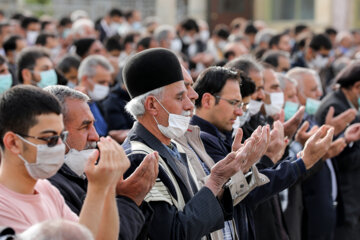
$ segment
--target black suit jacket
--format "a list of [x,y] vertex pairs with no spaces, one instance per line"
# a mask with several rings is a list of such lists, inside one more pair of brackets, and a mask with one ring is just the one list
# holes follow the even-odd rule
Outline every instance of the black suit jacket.
[[[345,223],[348,225],[356,225],[360,220],[360,170],[360,141],[356,141],[350,148],[349,144],[343,151],[343,152],[333,159],[334,166],[337,170],[338,182],[338,225],[341,225]],[[319,124],[324,124],[327,112],[330,107],[333,106],[335,110],[334,116],[337,116],[351,107],[344,94],[341,89],[338,90],[327,95],[321,102],[321,104],[315,116],[316,120]],[[352,123],[359,123],[360,121],[359,113]],[[338,136],[342,136],[342,132],[341,134]]]

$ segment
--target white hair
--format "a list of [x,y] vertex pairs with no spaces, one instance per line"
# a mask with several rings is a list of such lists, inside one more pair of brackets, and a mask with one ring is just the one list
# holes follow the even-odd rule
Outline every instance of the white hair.
[[92,20],[85,18],[81,18],[77,20],[72,24],[71,30],[71,34],[75,36],[76,35],[80,36],[84,36],[86,33],[86,32],[85,28],[87,27],[93,29],[94,29],[95,26]]
[[113,67],[110,63],[104,56],[98,55],[91,55],[87,57],[81,62],[81,63],[78,70],[78,78],[80,82],[84,76],[92,77],[96,75],[96,66],[100,66],[112,73],[114,72],[114,68]]
[[315,70],[306,68],[298,67],[292,68],[294,69],[289,70],[285,76],[291,79],[295,79],[302,92],[304,88],[303,81],[303,76],[306,75],[310,75],[314,77],[318,85],[318,89],[319,88],[321,92],[322,90],[320,78],[318,74]]
[[18,239],[21,240],[50,240],[48,239],[55,240],[94,240],[93,236],[89,229],[82,225],[78,223],[67,220],[57,219],[59,220],[50,220],[39,223],[32,226],[28,229],[19,235]]
[[144,108],[145,101],[148,96],[154,96],[160,101],[162,98],[164,87],[159,87],[161,88],[158,88],[143,94],[134,98],[129,102],[126,104],[125,108],[128,113],[129,113],[136,119],[141,116],[145,113],[145,106]]
[[169,34],[169,32],[171,32],[175,34],[175,28],[173,26],[169,25],[161,25],[155,29],[154,33],[154,37],[156,41],[160,42],[167,39]]
[[288,83],[289,82],[295,85],[295,87],[297,86],[297,82],[295,80],[288,77],[281,73],[275,73],[276,76],[279,82],[280,88],[284,91]]

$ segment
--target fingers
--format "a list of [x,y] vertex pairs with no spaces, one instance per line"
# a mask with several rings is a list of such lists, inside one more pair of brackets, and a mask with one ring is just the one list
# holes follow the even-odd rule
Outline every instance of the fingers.
[[305,112],[305,107],[303,106],[301,106],[291,119],[293,118],[298,120],[302,120],[303,118],[303,116]]
[[340,121],[344,121],[345,124],[347,124],[351,122],[355,119],[356,115],[356,110],[354,109],[349,109],[344,112],[338,115],[335,119]]
[[86,164],[86,168],[89,168],[94,167],[97,160],[99,156],[99,151],[96,149],[95,148],[93,152],[90,156]]
[[236,151],[241,147],[241,143],[243,135],[243,132],[241,128],[238,128],[237,132],[234,139],[232,146],[232,151]]
[[307,121],[305,121],[301,126],[298,131],[299,133],[303,132],[307,132],[306,131],[309,127],[309,122]]
[[334,128],[329,128],[331,129],[327,130],[325,137],[320,140],[316,145],[325,145],[325,147],[329,148],[331,144],[333,138],[334,132]]
[[325,123],[327,124],[331,123],[332,120],[334,115],[334,107],[331,106],[329,109],[325,119]]
[[282,123],[286,122],[285,121],[285,114],[283,109],[281,109],[279,116],[279,121]]

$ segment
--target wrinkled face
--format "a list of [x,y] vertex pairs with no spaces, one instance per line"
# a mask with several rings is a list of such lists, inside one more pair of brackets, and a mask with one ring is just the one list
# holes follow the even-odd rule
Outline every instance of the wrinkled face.
[[[195,108],[193,104],[187,95],[187,90],[185,86],[184,81],[178,81],[168,85],[164,87],[163,95],[161,101],[159,98],[160,104],[153,96],[149,96],[153,99],[154,108],[157,110],[154,113],[154,117],[160,125],[167,127],[169,125],[168,121],[169,115],[166,110],[170,113],[174,114],[181,115],[186,111],[191,111]],[[161,107],[160,102],[162,105]]]
[[259,101],[264,101],[265,97],[264,87],[264,83],[263,76],[261,72],[254,71],[250,71],[249,74],[249,76],[255,84],[256,85],[256,89],[254,93],[251,95],[251,99]]
[[[235,80],[229,79],[227,81],[219,95],[217,96],[221,97],[216,99],[216,96],[211,96],[215,99],[212,102],[212,106],[210,110],[210,116],[209,118],[211,123],[215,126],[221,131],[224,132],[231,131],[234,123],[237,117],[243,114],[242,108],[239,106],[242,101],[242,98],[240,92],[239,82]],[[230,104],[229,101],[236,102],[235,105]]]
[[276,76],[274,71],[270,69],[266,69],[263,71],[264,77],[264,88],[265,92],[270,93],[277,92],[281,92],[280,84]]
[[322,95],[322,94],[319,87],[320,87],[317,82],[315,78],[312,74],[304,74],[302,75],[303,79],[302,86],[299,86],[298,89],[298,97],[301,104],[304,105],[306,104],[306,98],[310,98],[318,100]]
[[97,84],[105,86],[109,86],[111,82],[112,79],[111,72],[101,66],[97,65],[99,66],[96,66],[96,73],[93,77],[89,77],[88,75],[88,84],[87,86],[88,90],[93,91],[95,84]]
[[299,103],[299,100],[297,96],[297,90],[296,85],[289,81],[286,81],[286,86],[284,90],[284,101],[294,102],[295,103]]
[[66,99],[65,103],[67,110],[64,123],[65,123],[65,129],[69,132],[67,140],[67,151],[69,150],[68,147],[73,148],[79,151],[86,149],[87,143],[95,142],[99,140],[99,136],[96,131],[94,125],[95,120],[87,103],[81,100],[70,99]]
[[[191,101],[193,104],[194,105],[195,105],[195,101],[198,97],[198,96],[197,92],[193,89],[193,80],[189,73],[188,73],[184,67],[182,67],[182,74],[183,72],[185,86],[187,90],[187,96]],[[192,117],[193,113],[194,108],[193,108],[189,111],[191,111],[191,115]]]
[[[54,136],[55,135],[60,135],[64,129],[63,120],[62,114],[58,115],[54,113],[50,114],[42,114],[36,117],[37,124],[29,129],[28,133],[17,133],[19,134],[23,134],[34,137],[41,137],[41,138]],[[21,140],[20,139],[22,146],[23,150],[21,154],[29,163],[35,163],[36,161],[37,148],[34,146]],[[48,144],[45,140],[36,139],[28,137],[22,137],[33,144],[39,145]],[[57,144],[62,144],[60,137]]]

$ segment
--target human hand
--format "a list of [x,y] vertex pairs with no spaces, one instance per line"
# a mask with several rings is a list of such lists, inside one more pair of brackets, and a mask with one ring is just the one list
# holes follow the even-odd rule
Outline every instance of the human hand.
[[334,133],[334,128],[328,125],[323,125],[317,130],[315,134],[310,137],[306,142],[304,148],[300,153],[300,155],[302,158],[304,162],[306,169],[308,169],[312,167],[318,160],[322,158],[329,149],[330,148]]
[[354,142],[360,140],[360,123],[353,123],[355,124],[351,124],[345,131],[345,134],[344,134],[346,142],[347,143]]
[[346,146],[345,138],[338,138],[338,139],[332,142],[329,149],[325,154],[323,157],[323,160],[325,160],[329,158],[332,158],[336,156],[342,152]]
[[274,164],[275,164],[280,160],[284,153],[286,146],[288,142],[288,139],[284,137],[284,129],[283,125],[280,121],[276,121],[275,123],[274,121],[274,126],[270,133],[270,142],[267,149],[265,153],[265,155],[271,159]]
[[141,163],[136,169],[129,177],[124,180],[120,180],[117,185],[116,190],[117,195],[120,195],[128,197],[134,201],[139,207],[147,194],[151,189],[155,183],[156,179],[158,175],[159,168],[158,163],[159,156],[157,152],[154,152],[147,155]]
[[299,142],[303,147],[305,143],[316,131],[317,131],[319,127],[316,125],[311,128],[308,132],[306,132],[309,127],[309,122],[307,121],[305,121],[302,125],[297,132],[295,136],[295,141]]
[[85,173],[87,177],[89,184],[95,187],[102,189],[108,189],[113,186],[115,186],[124,173],[129,167],[130,163],[122,147],[111,138],[107,136],[105,139],[103,136],[97,144],[100,151],[100,158],[96,166],[95,163],[99,155],[99,151],[94,151],[94,152],[89,159],[85,168]]
[[344,130],[355,118],[357,113],[355,109],[349,109],[338,115],[339,116],[334,117],[334,111],[335,113],[334,107],[331,106],[328,111],[327,116],[326,114],[325,124],[329,125],[334,127],[334,135],[336,136]]

